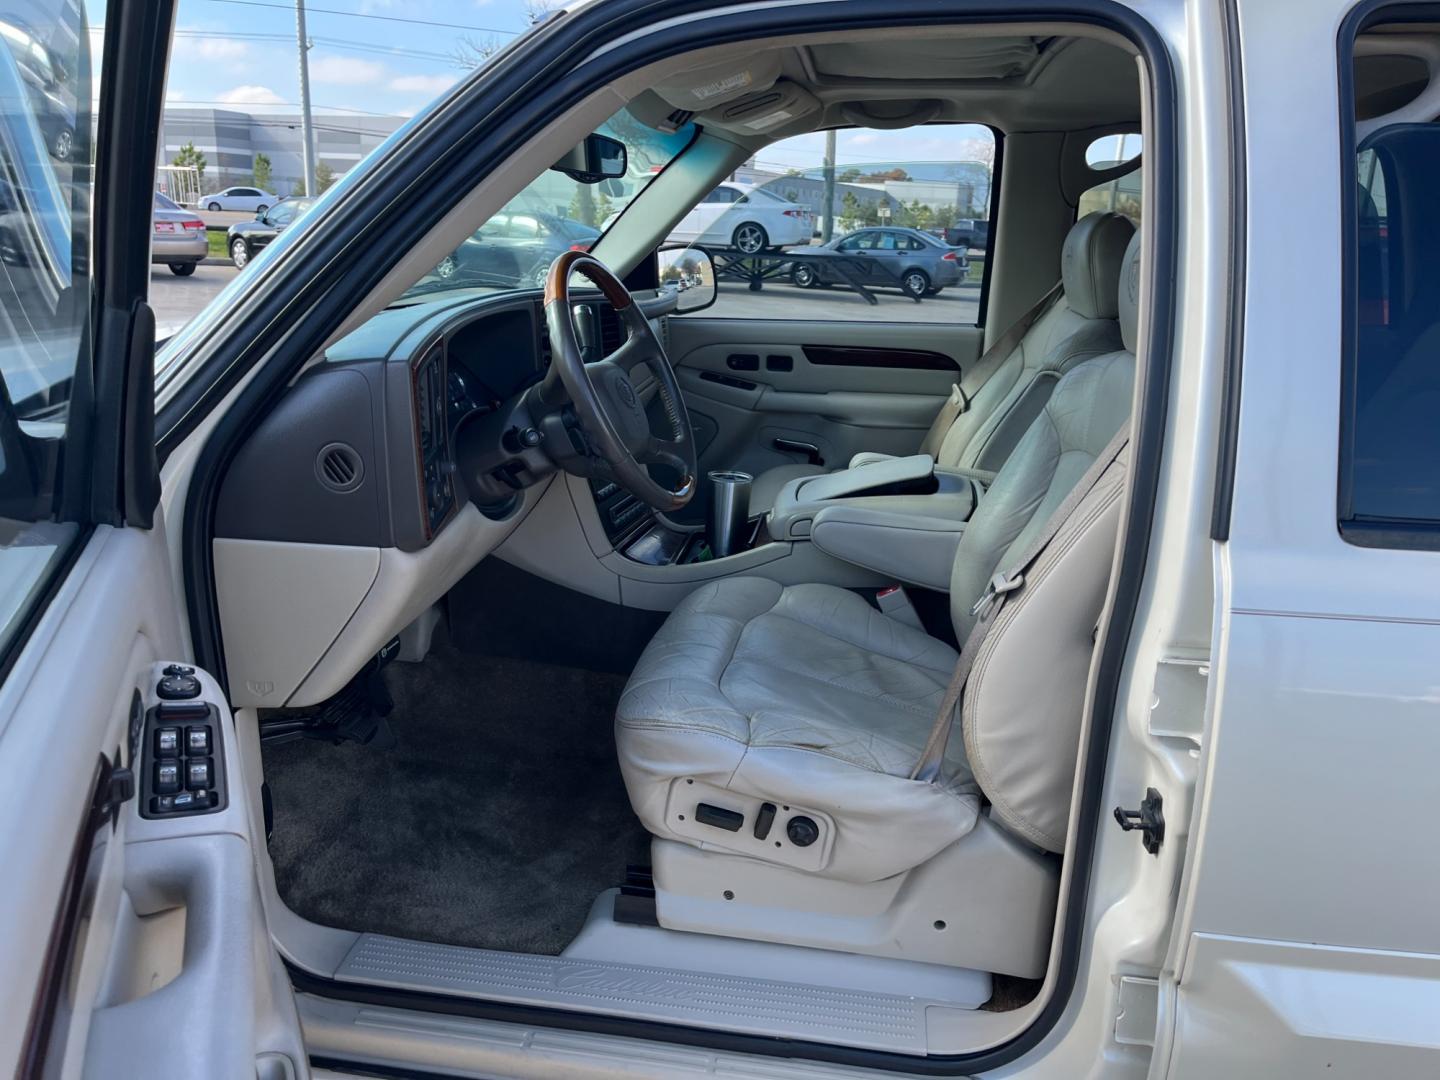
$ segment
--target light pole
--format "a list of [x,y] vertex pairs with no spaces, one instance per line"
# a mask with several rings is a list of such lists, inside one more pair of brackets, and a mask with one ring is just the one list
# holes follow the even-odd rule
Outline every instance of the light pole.
[[314,137],[311,110],[308,69],[308,50],[310,46],[306,30],[304,0],[296,0],[297,34],[302,130],[302,153],[305,193],[312,197],[318,194],[316,190]]
[[824,205],[824,218],[821,235],[823,244],[831,240],[833,234],[835,183],[836,133],[834,129],[830,129],[825,132],[825,151],[823,167],[824,191],[823,199]]

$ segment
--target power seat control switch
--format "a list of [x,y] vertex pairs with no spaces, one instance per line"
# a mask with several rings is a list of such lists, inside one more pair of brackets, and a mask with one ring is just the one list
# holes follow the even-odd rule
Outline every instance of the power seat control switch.
[[201,696],[203,688],[194,668],[177,664],[164,667],[154,687],[154,697],[160,699],[143,713],[143,736],[138,743],[146,759],[138,773],[140,815],[148,819],[175,819],[219,811],[227,806],[223,741],[219,710]]
[[705,803],[700,803],[696,806],[695,815],[695,820],[702,824],[732,832],[738,832],[744,824],[744,815],[736,811],[726,809]]

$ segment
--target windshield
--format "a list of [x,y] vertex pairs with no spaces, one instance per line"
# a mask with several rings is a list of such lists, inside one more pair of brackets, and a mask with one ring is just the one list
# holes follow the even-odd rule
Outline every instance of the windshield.
[[503,291],[542,287],[549,266],[558,255],[572,248],[590,249],[614,219],[693,139],[696,129],[690,122],[673,131],[656,130],[625,108],[597,130],[624,143],[627,150],[627,175],[592,185],[583,184],[558,171],[546,170],[404,293],[403,298],[425,297],[462,288]]

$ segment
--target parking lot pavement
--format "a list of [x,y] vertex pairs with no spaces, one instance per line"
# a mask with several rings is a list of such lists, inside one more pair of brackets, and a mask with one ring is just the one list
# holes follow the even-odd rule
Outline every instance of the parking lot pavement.
[[[871,306],[858,294],[842,289],[802,289],[785,282],[767,282],[762,290],[751,292],[743,283],[722,282],[716,305],[698,315],[702,317],[974,324],[978,319],[980,288],[974,284],[945,290],[942,294],[916,302],[891,290],[875,292],[879,304]],[[163,265],[152,267],[150,301],[156,312],[157,332],[162,339],[174,333],[200,311],[238,272],[231,265],[201,264],[192,277],[176,277]]]
[[155,310],[158,338],[163,339],[173,334],[192,318],[237,275],[237,271],[231,265],[210,265],[201,263],[192,276],[178,277],[163,265],[151,266],[149,302]]
[[701,317],[943,323],[974,324],[978,320],[980,289],[977,284],[948,288],[938,296],[925,297],[918,303],[894,290],[874,291],[878,304],[872,307],[857,293],[843,289],[802,289],[783,281],[766,282],[760,291],[750,291],[744,283],[721,281],[716,303],[708,310],[698,313]]

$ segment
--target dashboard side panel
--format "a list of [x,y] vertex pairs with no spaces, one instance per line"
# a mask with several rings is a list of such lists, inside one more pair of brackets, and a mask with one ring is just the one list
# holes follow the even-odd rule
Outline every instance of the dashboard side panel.
[[[302,543],[381,547],[394,542],[390,513],[383,506],[391,485],[383,447],[381,364],[374,362],[315,369],[296,383],[241,448],[225,479],[217,507],[215,529],[217,537]],[[341,453],[353,462],[359,474],[353,485],[336,485],[322,471],[322,455]]]
[[319,661],[364,600],[380,572],[381,548],[218,537],[214,542],[214,562],[232,703],[238,706],[281,707]]

